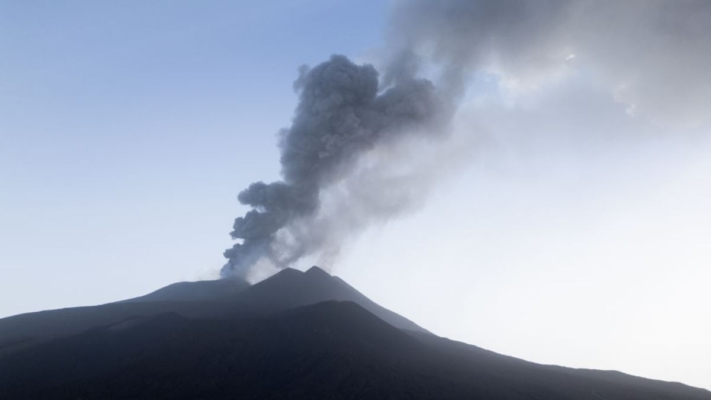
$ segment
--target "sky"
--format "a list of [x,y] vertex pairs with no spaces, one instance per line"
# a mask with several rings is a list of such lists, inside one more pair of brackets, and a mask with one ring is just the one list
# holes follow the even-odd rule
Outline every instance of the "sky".
[[[422,201],[394,217],[379,221],[348,240],[330,269],[377,302],[440,335],[535,362],[585,368],[609,369],[711,389],[711,292],[707,291],[711,275],[711,131],[703,111],[711,105],[701,67],[711,53],[702,30],[667,52],[666,41],[674,45],[674,34],[635,36],[638,30],[610,40],[550,19],[544,9],[540,35],[521,30],[536,46],[524,47],[516,29],[505,28],[496,63],[464,60],[469,73],[448,140],[415,157],[438,167]],[[247,210],[235,197],[253,181],[280,179],[276,132],[290,124],[298,98],[292,87],[301,64],[316,65],[335,53],[381,66],[385,44],[400,32],[432,38],[429,25],[390,21],[393,5],[386,1],[301,0],[253,2],[212,1],[114,2],[10,2],[0,5],[0,266],[0,317],[39,310],[105,303],[139,295],[180,280],[216,279],[225,261],[221,253],[233,244],[229,236],[234,218]],[[436,40],[469,47],[474,42],[435,35]],[[637,27],[654,16],[635,12]],[[560,59],[536,57],[561,48]],[[568,48],[557,37],[581,38]],[[656,50],[631,55],[632,48]],[[308,258],[294,267],[308,268]]]

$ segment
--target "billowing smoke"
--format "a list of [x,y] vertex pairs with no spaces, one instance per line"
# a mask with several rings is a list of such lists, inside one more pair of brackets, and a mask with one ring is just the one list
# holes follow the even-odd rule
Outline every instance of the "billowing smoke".
[[[228,261],[222,271],[223,275],[245,275],[255,263],[264,260],[279,268],[287,266],[303,256],[326,251],[330,253],[337,251],[328,236],[336,234],[328,222],[323,219],[322,205],[325,189],[334,188],[345,190],[354,182],[354,175],[359,168],[365,168],[361,162],[366,155],[406,137],[442,135],[447,112],[433,84],[427,80],[400,73],[387,87],[381,87],[377,70],[369,65],[356,65],[344,56],[332,56],[330,60],[311,69],[303,68],[294,86],[300,97],[292,125],[280,133],[281,162],[283,181],[266,184],[262,182],[254,183],[238,195],[239,202],[254,208],[245,215],[235,220],[232,238],[242,240],[224,253]],[[330,210],[331,216],[345,218],[338,210]],[[353,198],[350,206],[358,207],[359,199]],[[326,242],[330,242],[330,249],[323,248]],[[387,187],[372,189],[386,191]]]
[[389,34],[391,47],[415,54],[434,63],[450,74],[450,80],[458,85],[477,72],[493,74],[510,87],[521,89],[533,89],[558,76],[567,69],[576,68],[587,75],[588,80],[601,82],[619,102],[627,105],[629,113],[652,120],[656,123],[690,127],[709,122],[707,109],[711,96],[711,2],[704,0],[536,0],[412,0],[396,2]]
[[655,124],[691,128],[708,123],[706,108],[711,101],[711,2],[705,0],[599,0],[410,0],[395,2],[381,62],[384,67],[382,78],[371,65],[357,65],[340,55],[311,69],[303,68],[294,86],[300,98],[291,126],[280,133],[282,181],[268,184],[258,181],[239,194],[239,202],[252,208],[245,216],[236,219],[231,237],[240,241],[224,253],[228,261],[222,271],[223,276],[247,274],[254,265],[263,261],[281,269],[305,256],[316,255],[327,262],[335,257],[348,236],[419,206],[433,185],[447,168],[447,151],[434,157],[427,154],[429,143],[446,144],[460,100],[466,99],[466,87],[481,75],[496,75],[499,84],[515,90],[533,90],[574,67],[587,80],[597,82],[634,116],[644,118]]

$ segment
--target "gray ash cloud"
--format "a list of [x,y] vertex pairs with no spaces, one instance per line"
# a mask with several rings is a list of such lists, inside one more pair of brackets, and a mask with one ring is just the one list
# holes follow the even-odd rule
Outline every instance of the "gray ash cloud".
[[[448,137],[452,120],[471,80],[488,74],[513,87],[536,88],[568,68],[575,68],[601,87],[632,116],[670,127],[695,128],[710,123],[707,111],[711,98],[711,4],[708,0],[600,0],[411,0],[394,2],[386,43],[380,58],[384,65],[382,78],[373,66],[355,64],[343,56],[336,56],[313,68],[302,68],[295,85],[299,100],[291,126],[280,133],[282,182],[252,184],[239,195],[239,201],[252,209],[235,220],[232,236],[238,242],[224,253],[228,261],[222,270],[223,276],[244,276],[260,261],[282,268],[306,256],[316,255],[326,260],[334,260],[345,240],[375,223],[397,216],[422,204],[423,199],[449,169],[447,153],[426,160],[429,145]],[[425,71],[434,82],[419,78]]]
[[[222,269],[222,276],[244,276],[256,262],[264,260],[279,268],[284,267],[306,255],[321,251],[322,240],[315,240],[316,236],[323,237],[328,231],[317,235],[303,234],[303,225],[320,216],[323,191],[347,181],[363,156],[385,143],[409,136],[441,135],[439,127],[446,114],[436,88],[430,81],[403,74],[392,80],[388,87],[382,88],[377,70],[371,65],[357,65],[344,56],[334,55],[331,59],[313,68],[302,68],[294,86],[300,98],[292,125],[280,132],[281,170],[283,181],[270,183],[256,182],[240,193],[237,200],[253,209],[236,219],[231,236],[240,241],[224,253],[229,262]],[[329,225],[320,223],[319,230]]]

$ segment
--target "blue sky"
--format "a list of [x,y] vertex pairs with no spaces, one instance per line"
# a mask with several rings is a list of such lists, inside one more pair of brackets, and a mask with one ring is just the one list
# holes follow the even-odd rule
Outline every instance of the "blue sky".
[[[398,219],[383,221],[348,243],[334,271],[376,301],[439,334],[532,361],[578,367],[611,369],[711,388],[711,320],[708,316],[711,245],[711,148],[708,119],[690,132],[657,123],[644,110],[690,111],[681,117],[705,115],[711,100],[703,88],[706,55],[684,45],[665,52],[634,53],[634,49],[656,49],[658,41],[622,43],[606,54],[604,47],[621,34],[596,29],[573,54],[569,48],[526,52],[536,63],[518,65],[518,53],[472,72],[469,90],[456,117],[453,139],[426,156],[445,160],[447,175],[433,187],[427,202]],[[246,212],[235,196],[252,181],[279,179],[276,131],[288,125],[297,99],[291,87],[300,64],[314,65],[339,52],[358,60],[373,59],[374,49],[383,44],[390,5],[388,1],[245,1],[73,1],[3,2],[0,11],[0,317],[37,310],[104,303],[143,294],[177,281],[216,278],[234,218]],[[681,75],[674,69],[685,55],[698,62]]]
[[0,199],[0,237],[4,250],[0,256],[0,316],[45,308],[103,302],[147,291],[176,280],[196,278],[203,270],[219,269],[233,219],[243,212],[236,200],[237,193],[253,180],[279,178],[275,133],[289,123],[296,99],[291,87],[299,65],[319,63],[335,52],[358,54],[377,44],[386,15],[384,2],[339,3],[312,0],[289,2],[103,2],[15,2],[0,4],[0,180],[3,190]]

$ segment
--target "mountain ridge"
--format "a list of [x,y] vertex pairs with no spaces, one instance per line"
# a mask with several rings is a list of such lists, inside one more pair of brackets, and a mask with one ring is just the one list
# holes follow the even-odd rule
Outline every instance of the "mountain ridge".
[[415,399],[459,399],[463,398],[508,400],[529,399],[565,400],[569,399],[592,400],[710,400],[711,393],[701,389],[601,371],[591,374],[587,371],[535,364],[428,334],[397,329],[354,302],[325,301],[264,316],[239,319],[199,320],[168,313],[149,317],[129,327],[104,326],[49,342],[0,359],[0,398],[7,399],[149,399],[227,399],[237,395],[243,399],[323,398],[332,399],[410,398]]
[[[136,299],[99,306],[25,314],[0,320],[0,398],[5,399],[179,399],[227,399],[239,394],[244,399],[328,398],[339,399],[403,398],[426,399],[495,398],[501,400],[537,399],[624,400],[711,400],[711,392],[682,384],[651,380],[617,372],[567,368],[559,366],[537,364],[437,336],[367,298],[343,280],[315,267],[304,272],[288,268],[254,285],[240,289],[233,282],[172,285]],[[212,285],[226,286],[229,293],[204,291]]]
[[232,296],[241,292],[247,289],[251,286],[247,281],[233,278],[228,279],[208,280],[189,282],[179,282],[168,285],[145,295],[125,300],[122,302],[170,301],[199,301],[214,300]]
[[[115,323],[131,317],[152,315],[169,312],[192,318],[227,318],[239,315],[261,315],[329,300],[349,300],[361,304],[376,315],[399,328],[428,332],[423,328],[401,316],[380,306],[343,281],[315,266],[304,272],[289,267],[254,285],[246,286],[246,282],[227,280],[188,282],[169,285],[143,296],[103,305],[68,308],[27,313],[0,319],[0,355],[15,351],[57,337],[78,333],[91,327]],[[216,287],[222,289],[217,291],[205,291]]]

